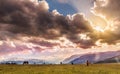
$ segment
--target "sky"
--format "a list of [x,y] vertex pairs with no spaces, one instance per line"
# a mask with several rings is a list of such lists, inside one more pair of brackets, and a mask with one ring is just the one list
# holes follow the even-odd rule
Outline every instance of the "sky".
[[0,60],[15,59],[39,59],[55,63],[62,61],[66,58],[72,56],[70,55],[80,54],[95,53],[99,52],[116,51],[120,50],[120,10],[119,6],[120,4],[120,0],[38,0],[40,1],[34,0],[18,0],[20,1],[12,0],[0,0]]

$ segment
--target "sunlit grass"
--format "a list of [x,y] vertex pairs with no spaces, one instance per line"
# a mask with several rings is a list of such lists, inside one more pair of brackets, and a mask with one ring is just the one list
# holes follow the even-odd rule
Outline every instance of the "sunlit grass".
[[0,74],[120,74],[120,64],[93,64],[95,65],[91,65],[87,67],[86,65],[0,65]]

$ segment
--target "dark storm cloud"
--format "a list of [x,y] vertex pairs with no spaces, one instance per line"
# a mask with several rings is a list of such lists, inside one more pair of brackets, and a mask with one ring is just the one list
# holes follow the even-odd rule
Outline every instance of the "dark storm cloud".
[[36,40],[31,40],[28,42],[34,43],[34,44],[43,46],[48,47],[53,47],[61,44],[58,43],[52,43],[47,41],[43,41],[42,39],[42,41]]
[[[38,4],[36,4],[28,0],[25,1],[21,0],[0,0],[0,33],[1,31],[3,35],[4,33],[3,37],[0,38],[3,39],[4,39],[4,35],[8,37],[14,38],[14,34],[16,37],[17,35],[36,36],[43,38],[50,39],[58,39],[59,37],[63,37],[63,36],[67,38],[71,41],[77,44],[82,44],[82,46],[83,46],[87,44],[89,47],[92,46],[91,43],[93,41],[83,41],[81,38],[80,40],[78,34],[83,33],[91,32],[92,29],[89,22],[86,20],[82,14],[75,14],[72,19],[71,19],[59,14],[60,15],[56,15],[53,13],[48,11],[48,8],[45,1]],[[43,42],[42,44],[44,45],[45,44],[46,46],[46,43]]]

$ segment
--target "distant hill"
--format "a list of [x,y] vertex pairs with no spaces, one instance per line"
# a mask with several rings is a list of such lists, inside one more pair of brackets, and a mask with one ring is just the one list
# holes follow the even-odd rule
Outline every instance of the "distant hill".
[[32,59],[20,60],[10,59],[12,60],[5,60],[0,62],[1,64],[12,63],[19,64],[23,64],[24,61],[28,61],[30,65],[31,64],[38,64],[49,63],[42,60],[36,59]]
[[88,61],[92,63],[96,63],[96,62],[104,60],[110,58],[120,55],[120,51],[107,51],[109,52],[105,52],[91,53],[84,54],[82,55],[83,54],[73,55],[67,58],[62,62],[65,63],[69,63],[67,64],[71,63],[78,64],[82,64],[86,62],[86,60],[90,60]]
[[110,58],[100,61],[96,62],[97,63],[120,63],[120,55],[118,56],[117,56]]

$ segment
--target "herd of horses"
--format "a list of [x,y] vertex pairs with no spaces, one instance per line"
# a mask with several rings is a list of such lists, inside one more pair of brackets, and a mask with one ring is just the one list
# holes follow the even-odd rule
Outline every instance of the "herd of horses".
[[[12,65],[16,65],[18,63],[12,62],[5,62],[7,63],[2,63],[0,64]],[[28,64],[30,63],[28,61],[24,61],[23,64],[23,65]]]

